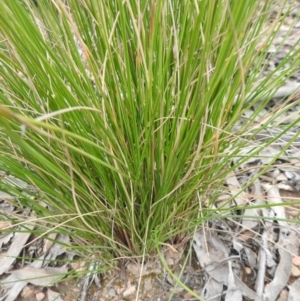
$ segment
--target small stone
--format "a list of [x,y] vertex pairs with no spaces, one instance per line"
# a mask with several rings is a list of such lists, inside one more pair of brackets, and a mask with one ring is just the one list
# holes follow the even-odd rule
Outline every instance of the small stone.
[[124,291],[122,295],[124,296],[122,297],[126,297],[134,293],[136,290],[135,286],[132,286],[130,287]]
[[38,293],[34,296],[36,296],[36,300],[38,301],[42,301],[45,297],[45,294],[41,292]]
[[294,277],[299,277],[300,275],[300,271],[299,267],[298,267],[294,265],[292,267],[291,275]]
[[300,266],[300,256],[294,256],[292,259],[293,264],[297,266]]

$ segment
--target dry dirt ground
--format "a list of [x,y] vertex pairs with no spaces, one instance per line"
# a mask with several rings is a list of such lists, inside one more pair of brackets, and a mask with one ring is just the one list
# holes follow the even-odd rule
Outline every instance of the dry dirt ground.
[[[281,141],[275,141],[272,145],[261,152],[261,156],[245,162],[244,166],[229,177],[224,185],[224,192],[215,207],[250,204],[286,203],[285,206],[274,206],[261,210],[249,207],[245,212],[236,211],[225,220],[215,220],[208,223],[183,244],[175,246],[164,246],[160,251],[168,268],[164,267],[158,257],[148,258],[145,262],[122,260],[116,268],[104,273],[94,273],[101,268],[101,263],[92,261],[84,262],[73,255],[67,248],[43,238],[37,238],[24,233],[1,233],[0,238],[0,300],[13,301],[57,300],[72,301],[78,300],[97,301],[128,301],[139,300],[144,301],[215,300],[250,300],[287,301],[300,300],[300,228],[299,224],[300,192],[300,139],[296,140],[262,176],[253,181],[246,191],[233,199],[232,203],[227,202],[244,184],[253,179],[259,170],[270,162],[271,158],[278,154],[290,139],[293,133],[297,133],[299,129],[296,125],[290,132],[285,134]],[[297,6],[289,17],[279,33],[269,54],[273,58],[269,64],[268,73],[283,59],[291,47],[297,43],[300,36],[300,21],[294,22],[300,10]],[[258,118],[265,118],[271,111],[284,104],[283,99],[290,103],[299,101],[299,93],[294,91],[299,87],[300,73],[289,79],[279,90],[274,98]],[[288,123],[299,119],[300,106],[296,105],[279,120],[278,124]],[[0,210],[7,211],[14,210],[10,204],[10,196],[3,193],[0,196]],[[53,285],[69,268],[74,271],[70,278]],[[71,238],[62,235],[49,238],[58,240],[67,245]],[[78,284],[81,272],[90,269],[91,273]],[[260,214],[265,217],[264,222],[246,217]],[[282,38],[294,23],[288,38],[281,44]],[[275,128],[264,133],[268,136],[276,135]],[[0,225],[0,230],[10,225],[4,220]],[[62,259],[74,260],[72,264],[64,264]],[[294,224],[286,222],[286,218],[295,220]],[[53,262],[45,267],[44,262]],[[28,261],[24,258],[35,258]],[[260,136],[257,143],[264,137]],[[177,278],[182,284],[177,284]]]

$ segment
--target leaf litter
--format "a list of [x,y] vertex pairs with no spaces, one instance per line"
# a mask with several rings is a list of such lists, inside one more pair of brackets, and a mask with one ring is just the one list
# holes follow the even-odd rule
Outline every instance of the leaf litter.
[[[174,279],[157,258],[150,258],[142,265],[136,262],[123,262],[118,269],[110,271],[100,276],[94,273],[99,263],[78,261],[73,262],[74,255],[68,251],[66,246],[72,244],[67,234],[34,239],[19,226],[15,226],[15,231],[3,231],[14,226],[4,218],[0,223],[0,301],[29,300],[91,300],[95,301],[112,300],[196,300],[191,293],[195,292],[205,300],[217,300],[294,301],[299,300],[300,290],[300,225],[287,223],[287,219],[299,221],[300,207],[300,138],[295,139],[289,148],[284,151],[278,160],[272,163],[262,175],[257,177],[258,172],[271,162],[300,129],[296,126],[271,145],[261,151],[259,155],[248,160],[240,170],[231,173],[224,185],[225,192],[219,199],[216,208],[224,207],[249,206],[242,212],[232,211],[234,218],[229,213],[226,221],[214,220],[205,225],[194,234],[192,241],[192,252],[188,263],[184,267],[182,259],[185,255],[185,246],[164,246],[161,251],[172,272],[192,291],[188,292],[178,285]],[[298,40],[300,24],[299,20],[290,32],[288,39],[281,45],[282,39],[297,15],[292,13],[274,41],[274,46],[269,55],[274,55],[267,72],[272,72],[276,64],[281,61]],[[282,105],[281,99],[288,99],[286,103],[299,101],[299,73],[293,78],[287,79],[286,83],[277,91],[273,99],[263,111],[264,115],[257,117],[259,123],[271,112]],[[60,287],[58,283],[69,269],[79,272],[88,271],[78,288],[75,281]],[[277,126],[294,122],[299,120],[300,105],[296,104],[293,108],[275,120]],[[15,211],[11,204],[12,196],[0,191],[0,212],[5,216]],[[257,147],[267,138],[274,137],[279,133],[280,127],[265,130],[256,135]],[[26,183],[8,175],[1,175],[2,179],[21,189],[28,188]],[[33,221],[26,225],[26,230],[34,229],[35,225]],[[245,153],[251,151],[252,146],[241,150]],[[239,193],[249,182],[253,183],[248,188]],[[262,210],[252,206],[260,206],[267,204]],[[235,129],[239,129],[243,122],[242,119]],[[24,254],[32,256],[30,261]],[[142,276],[142,286],[138,281]],[[252,112],[242,117],[251,116]]]

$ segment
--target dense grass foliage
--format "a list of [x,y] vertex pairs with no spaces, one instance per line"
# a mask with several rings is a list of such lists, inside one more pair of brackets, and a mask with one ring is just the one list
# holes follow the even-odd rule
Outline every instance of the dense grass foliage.
[[[220,192],[226,176],[241,164],[244,159],[232,161],[247,142],[239,137],[254,126],[255,112],[238,132],[232,132],[233,127],[247,109],[259,101],[267,102],[275,91],[299,63],[299,52],[285,59],[284,64],[290,62],[290,68],[273,79],[271,75],[259,83],[266,52],[278,28],[274,26],[270,32],[262,31],[272,11],[272,1],[247,1],[225,0],[221,1],[133,0],[40,0],[38,7],[25,0],[1,0],[0,31],[1,40],[0,65],[0,96],[1,108],[0,169],[31,185],[31,189],[13,186],[4,179],[0,188],[17,196],[16,205],[22,208],[31,208],[40,219],[41,233],[48,229],[71,234],[75,244],[83,245],[86,250],[110,250],[119,255],[150,253],[159,242],[180,242],[189,231],[202,222],[217,214],[211,207]],[[277,26],[283,21],[284,16],[278,15]],[[264,40],[264,47],[257,51],[258,45]],[[253,156],[258,148],[248,155]],[[268,122],[260,128],[267,128]]]

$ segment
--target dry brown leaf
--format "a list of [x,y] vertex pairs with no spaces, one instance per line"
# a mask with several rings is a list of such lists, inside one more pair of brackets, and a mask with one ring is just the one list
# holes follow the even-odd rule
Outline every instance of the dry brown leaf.
[[14,301],[16,300],[18,296],[27,284],[26,282],[20,282],[18,278],[14,275],[10,275],[10,276],[3,280],[2,281],[2,286],[5,288],[6,292],[0,299],[1,301],[5,299],[5,301]]
[[[278,187],[272,185],[267,183],[263,183],[265,184],[262,184],[263,188],[267,191],[267,200],[269,204],[276,204],[276,206],[272,207],[272,209],[274,212],[277,218],[282,219],[286,219],[285,209],[284,206],[278,206],[278,205],[277,204],[281,204],[284,205],[284,204],[281,198]],[[278,224],[283,226],[287,223],[280,220],[279,219]]]
[[233,172],[232,172],[226,180],[226,182],[228,186],[232,196],[236,196],[235,199],[236,204],[239,205],[244,205],[249,203],[249,200],[247,196],[244,192],[241,192],[241,188],[240,184],[237,179]]
[[218,282],[212,278],[210,278],[203,289],[202,292],[201,296],[206,300],[219,301],[221,300],[221,296],[223,291],[223,283]]
[[204,230],[196,232],[193,239],[194,241],[193,247],[195,251],[196,255],[201,266],[212,278],[221,283],[227,285],[228,275],[228,268],[227,264],[225,260],[229,258],[229,250],[225,245],[217,236],[213,234],[209,231]]
[[24,281],[32,283],[32,284],[44,287],[50,286],[57,282],[65,276],[68,270],[66,267],[58,267],[60,268],[53,267],[37,268],[29,267],[25,267],[25,268],[17,270],[12,271],[10,272],[11,274],[16,276],[20,281]]
[[27,230],[25,230],[29,232],[20,233],[20,232],[16,233],[13,239],[6,256],[0,260],[0,275],[7,271],[14,262],[21,252],[28,239],[31,234],[31,233],[28,231],[33,230],[34,226],[31,222],[27,226]]
[[57,235],[57,233],[51,233],[48,237],[51,239],[49,240],[50,239],[45,239],[44,242],[43,252],[44,254],[48,254],[49,250],[52,246],[54,243],[53,239],[54,240],[55,240]]
[[300,292],[300,278],[296,280],[292,283],[292,284],[288,286],[289,290],[289,292],[288,301],[297,301],[299,300]]
[[1,250],[2,246],[8,244],[13,237],[14,237],[14,233],[12,232],[8,233],[6,233],[1,236],[0,239],[0,248]]
[[229,272],[228,279],[228,283],[227,287],[228,287],[225,298],[225,301],[233,301],[231,300],[238,301],[242,301],[243,297],[241,290],[238,288],[235,282],[235,276],[232,270],[231,260],[228,263]]
[[265,291],[264,296],[270,301],[275,301],[284,287],[287,285],[291,273],[292,267],[292,257],[290,253],[285,250],[281,248],[277,251],[279,251],[280,257],[280,261],[277,267],[273,280],[265,287]]

